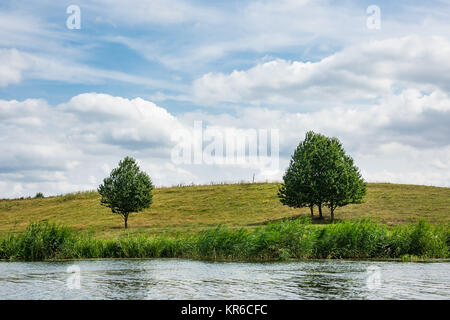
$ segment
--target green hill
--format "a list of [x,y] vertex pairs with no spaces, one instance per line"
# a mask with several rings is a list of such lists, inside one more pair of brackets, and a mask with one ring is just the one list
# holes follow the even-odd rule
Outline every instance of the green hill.
[[[309,214],[309,209],[293,209],[282,205],[277,198],[278,183],[256,183],[252,184],[235,184],[156,188],[154,192],[154,202],[151,208],[137,214],[131,214],[129,221],[129,227],[125,232],[121,216],[112,214],[108,208],[100,206],[99,195],[95,192],[83,192],[39,199],[11,200],[0,200],[0,238],[11,232],[17,233],[24,230],[29,223],[46,219],[92,235],[99,238],[111,238],[127,232],[131,234],[175,235],[196,233],[201,230],[222,224],[232,228],[246,227],[253,228],[257,225],[288,217]],[[336,209],[336,220],[346,220],[366,217],[389,225],[415,222],[422,218],[433,223],[450,223],[450,188],[380,183],[369,183],[365,203]],[[328,213],[325,209],[325,215],[328,219]],[[319,223],[328,223],[327,219]]]

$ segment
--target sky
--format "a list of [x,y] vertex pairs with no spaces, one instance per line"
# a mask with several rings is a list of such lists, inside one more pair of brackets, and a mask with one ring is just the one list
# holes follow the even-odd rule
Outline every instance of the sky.
[[[125,155],[134,157],[156,186],[198,183],[253,181],[280,181],[295,148],[309,130],[339,138],[348,154],[353,157],[366,181],[450,186],[450,1],[324,1],[320,0],[240,1],[137,0],[57,1],[2,1],[0,7],[0,198],[31,196],[39,192],[49,195],[95,189]],[[211,154],[220,160],[219,145],[247,135],[250,139],[244,151],[249,154],[245,161],[208,161],[203,150],[216,146]],[[175,153],[181,150],[191,154],[190,161],[178,161]],[[267,153],[264,158],[264,136],[268,136]],[[250,149],[256,145],[259,150],[256,155],[250,156]]]

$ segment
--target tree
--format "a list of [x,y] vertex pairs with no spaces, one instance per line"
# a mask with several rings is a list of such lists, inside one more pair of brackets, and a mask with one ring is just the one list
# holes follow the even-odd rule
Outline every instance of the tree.
[[365,184],[360,174],[358,169],[354,164],[352,158],[346,155],[341,143],[337,138],[330,138],[320,134],[310,131],[306,133],[305,140],[300,142],[291,159],[290,164],[283,178],[283,182],[280,187],[278,193],[281,202],[286,205],[297,208],[309,206],[313,217],[313,206],[317,205],[319,212],[319,218],[323,219],[322,210],[323,206],[327,206],[330,210],[331,214],[331,220],[334,220],[334,212],[336,208],[352,203],[360,203],[366,191]]
[[101,196],[101,205],[109,207],[113,213],[123,215],[125,229],[128,227],[127,223],[129,214],[133,212],[138,212],[146,208],[149,208],[152,203],[152,194],[153,186],[150,177],[144,172],[142,172],[134,159],[130,157],[127,157],[119,162],[119,166],[112,171],[109,177],[105,178],[102,184],[98,187],[98,191]]

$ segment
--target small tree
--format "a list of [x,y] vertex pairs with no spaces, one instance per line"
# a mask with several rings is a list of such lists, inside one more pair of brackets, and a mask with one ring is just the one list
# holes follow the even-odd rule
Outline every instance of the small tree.
[[152,194],[153,186],[150,177],[144,172],[142,172],[134,159],[130,157],[127,157],[119,162],[119,166],[111,171],[110,176],[104,179],[103,183],[99,186],[98,191],[101,196],[101,204],[110,208],[112,212],[123,216],[125,229],[128,227],[127,222],[129,214],[133,212],[138,212],[146,208],[149,208],[152,202]]
[[313,215],[313,206],[317,204],[319,211],[319,218],[322,218],[322,208],[325,204],[330,210],[331,214],[331,220],[334,220],[334,212],[336,208],[352,203],[360,203],[366,191],[366,187],[357,167],[353,163],[353,159],[346,155],[341,143],[337,138],[331,138],[310,131],[306,133],[305,140],[300,143],[293,155],[288,168],[283,178],[283,182],[278,191],[278,195],[282,203],[289,206],[299,208],[307,206],[310,207],[311,215]]

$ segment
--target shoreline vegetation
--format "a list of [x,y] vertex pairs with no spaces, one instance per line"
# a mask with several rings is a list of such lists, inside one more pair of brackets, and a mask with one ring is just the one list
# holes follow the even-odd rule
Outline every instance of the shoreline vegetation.
[[98,239],[80,235],[69,228],[45,221],[30,224],[23,234],[12,234],[0,239],[0,259],[10,261],[35,261],[104,258],[180,258],[202,260],[229,261],[253,261],[257,262],[274,261],[332,259],[362,260],[379,259],[398,259],[402,261],[416,261],[432,259],[449,259],[450,232],[448,227],[441,224],[433,225],[422,220],[415,224],[400,225],[389,228],[384,225],[367,220],[347,221],[326,225],[314,225],[308,216],[299,219],[270,223],[252,230],[244,229],[233,230],[220,225],[215,228],[204,230],[198,234],[173,238],[124,235],[116,239]]

